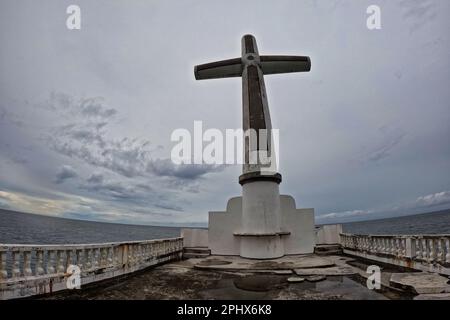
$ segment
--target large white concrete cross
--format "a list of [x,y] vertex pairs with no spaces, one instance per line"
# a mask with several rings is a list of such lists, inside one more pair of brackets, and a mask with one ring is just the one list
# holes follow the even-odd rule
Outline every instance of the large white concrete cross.
[[[310,71],[311,64],[309,57],[297,56],[259,56],[255,37],[246,34],[242,39],[242,56],[238,58],[210,63],[196,66],[194,70],[196,80],[233,77],[242,77],[244,146],[244,158],[243,172],[238,181],[242,186],[242,197],[231,198],[227,205],[227,214],[223,215],[219,212],[209,212],[209,222],[208,241],[212,254],[238,254],[245,258],[260,259],[272,259],[288,254],[312,253],[314,241],[314,214],[313,209],[296,210],[294,198],[286,196],[280,196],[279,187],[282,178],[273,163],[276,158],[272,148],[272,130],[267,98],[263,76],[269,74]],[[265,159],[271,162],[268,167]]]
[[[246,136],[245,142],[243,174],[240,176],[239,181],[241,185],[256,180],[269,180],[281,183],[281,175],[275,172],[271,174],[263,171],[264,166],[259,161],[259,156],[256,164],[251,164],[250,160],[251,154],[263,152],[271,159],[275,159],[272,149],[271,123],[269,110],[263,75],[283,73],[300,72],[306,72],[310,71],[311,65],[310,58],[306,56],[278,56],[259,55],[256,40],[253,35],[245,35],[242,39],[242,56],[239,58],[230,59],[199,65],[194,67],[195,78],[198,80],[235,77],[242,77],[243,113],[243,128],[244,132],[249,132],[249,129],[253,129],[256,134],[256,141],[252,142],[250,136]],[[261,136],[259,131],[265,129],[266,138],[262,142],[258,141]]]

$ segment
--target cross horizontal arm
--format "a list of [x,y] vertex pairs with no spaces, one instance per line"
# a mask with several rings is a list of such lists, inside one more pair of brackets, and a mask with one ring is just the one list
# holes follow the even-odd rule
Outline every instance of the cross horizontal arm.
[[295,72],[309,72],[311,68],[311,62],[309,57],[305,56],[269,56],[260,56],[261,67],[263,74],[267,75],[268,74],[288,73]]
[[238,77],[242,76],[242,71],[243,67],[241,58],[237,58],[233,59],[225,60],[204,64],[195,66],[194,71],[195,76],[196,80],[213,79],[217,78]]

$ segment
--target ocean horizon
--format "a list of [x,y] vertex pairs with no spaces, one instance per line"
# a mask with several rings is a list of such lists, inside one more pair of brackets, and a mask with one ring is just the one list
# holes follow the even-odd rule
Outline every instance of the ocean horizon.
[[[40,215],[0,209],[0,243],[9,244],[74,244],[131,241],[178,237],[182,228],[206,228],[206,225],[167,226],[139,225],[81,220]],[[344,232],[360,234],[450,234],[450,209],[445,210],[405,216],[372,220],[342,223]]]

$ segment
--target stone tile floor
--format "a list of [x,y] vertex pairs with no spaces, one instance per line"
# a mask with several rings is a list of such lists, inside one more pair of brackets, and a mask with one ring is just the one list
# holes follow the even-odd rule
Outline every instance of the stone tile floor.
[[[274,260],[258,261],[233,257],[211,256],[206,258],[185,260],[171,263],[143,271],[139,273],[126,278],[109,280],[99,284],[88,286],[82,289],[63,292],[40,298],[45,299],[200,299],[284,299],[307,300],[338,300],[369,299],[373,300],[388,299],[411,299],[415,297],[421,299],[432,298],[436,299],[449,297],[441,294],[418,296],[409,290],[404,290],[391,286],[389,280],[392,273],[404,273],[405,269],[385,268],[386,272],[382,272],[382,282],[383,286],[381,290],[369,290],[366,286],[366,276],[365,269],[368,263],[343,256],[334,256],[320,257],[313,255],[307,256],[292,256]],[[316,282],[308,281],[309,276],[326,275],[324,280]],[[288,282],[287,279],[299,275],[306,280],[299,282]]]

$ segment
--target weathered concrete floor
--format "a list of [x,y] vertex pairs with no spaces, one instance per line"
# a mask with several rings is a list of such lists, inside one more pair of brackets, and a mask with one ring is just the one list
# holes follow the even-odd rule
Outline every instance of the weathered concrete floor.
[[[319,257],[313,255],[288,257],[281,259],[265,261],[257,261],[233,257],[225,257],[211,256],[207,258],[186,260],[168,264],[136,274],[125,279],[110,280],[98,285],[68,292],[57,293],[52,296],[42,297],[46,299],[294,299],[298,300],[363,299],[397,299],[412,298],[412,295],[389,289],[390,272],[385,274],[383,282],[386,287],[379,291],[370,290],[366,287],[364,278],[365,272],[365,265],[359,268],[350,265],[352,258],[341,256],[333,256]],[[306,280],[294,284],[286,280],[291,277],[295,277],[297,272]],[[325,280],[317,282],[307,281],[310,275],[326,275]],[[395,269],[391,272],[400,272]]]

